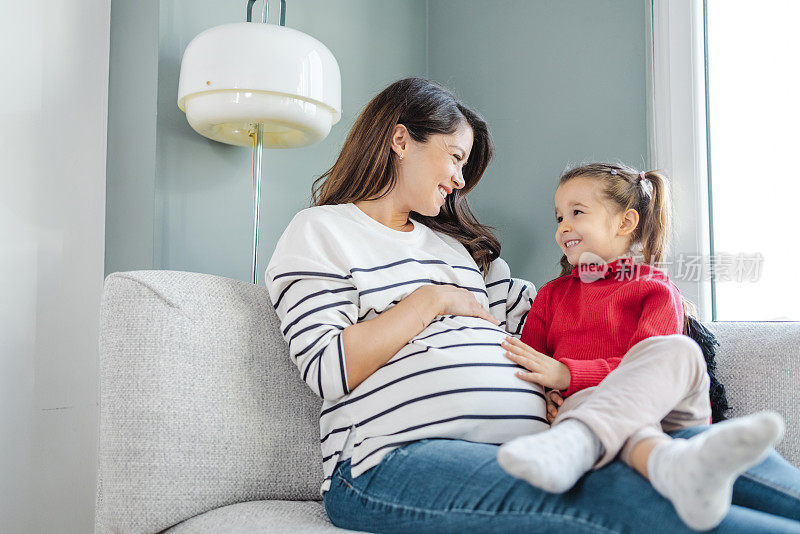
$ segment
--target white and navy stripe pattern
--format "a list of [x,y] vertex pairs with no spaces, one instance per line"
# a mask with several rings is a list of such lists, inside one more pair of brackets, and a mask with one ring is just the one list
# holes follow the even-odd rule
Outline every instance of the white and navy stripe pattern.
[[[325,477],[319,493],[327,491],[336,463],[350,457],[353,477],[376,465],[385,454],[403,443],[435,437],[497,444],[547,428],[542,389],[514,376],[518,367],[505,357],[500,344],[508,332],[518,338],[536,292],[531,283],[510,277],[508,265],[498,257],[484,277],[466,250],[458,241],[415,222],[414,232],[397,232],[370,218],[353,204],[307,208],[296,215],[280,238],[266,272],[267,286],[292,358],[307,385],[323,400],[320,421],[320,437]],[[349,325],[376,317],[424,284],[448,284],[469,290],[502,324],[497,326],[481,318],[462,316],[440,316],[398,352],[392,359],[351,391],[347,384],[342,332]]]

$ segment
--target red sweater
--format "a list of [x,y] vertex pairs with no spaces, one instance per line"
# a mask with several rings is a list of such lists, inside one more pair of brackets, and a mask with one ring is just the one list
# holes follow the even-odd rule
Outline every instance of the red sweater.
[[665,273],[646,264],[635,263],[631,257],[624,257],[605,265],[574,267],[571,273],[558,278],[545,285],[538,291],[523,328],[521,340],[536,350],[550,356],[568,366],[571,376],[570,385],[562,394],[566,397],[578,391],[599,384],[610,372],[616,368],[627,351],[639,341],[652,336],[683,333],[684,323],[682,299],[678,289],[669,279]]

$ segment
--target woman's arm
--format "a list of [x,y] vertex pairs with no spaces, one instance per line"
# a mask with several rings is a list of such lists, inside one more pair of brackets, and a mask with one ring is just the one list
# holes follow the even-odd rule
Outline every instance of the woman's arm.
[[346,327],[342,333],[348,386],[351,391],[388,361],[404,346],[431,323],[439,313],[439,306],[436,301],[432,286],[422,286],[395,305],[371,320],[364,321]]
[[527,316],[536,295],[536,289],[533,283],[525,280],[511,277],[508,265],[503,258],[497,257],[490,265],[484,279],[490,304],[490,311],[501,321],[499,325],[513,336],[519,338]]
[[468,290],[448,285],[426,285],[420,287],[391,308],[372,319],[351,325],[345,328],[342,334],[348,389],[351,391],[388,361],[413,338],[426,328],[439,315],[461,315],[481,317],[499,326],[499,322],[489,311],[484,308]]

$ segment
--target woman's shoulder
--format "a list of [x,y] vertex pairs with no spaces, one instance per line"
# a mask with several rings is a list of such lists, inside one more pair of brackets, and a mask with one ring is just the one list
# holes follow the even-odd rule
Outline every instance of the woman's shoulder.
[[302,209],[293,216],[276,243],[270,263],[270,267],[284,260],[298,257],[302,257],[309,260],[315,258],[321,259],[324,255],[322,250],[327,250],[326,246],[336,241],[339,234],[347,235],[347,231],[340,205],[321,205]]
[[346,204],[339,204],[337,205],[321,205],[308,207],[301,210],[296,213],[287,225],[287,229],[295,227],[306,228],[311,228],[326,227],[326,223],[346,218],[345,214]]
[[295,214],[284,229],[279,241],[293,241],[311,236],[325,236],[329,237],[345,230],[347,218],[343,209],[344,205],[320,205],[302,209]]

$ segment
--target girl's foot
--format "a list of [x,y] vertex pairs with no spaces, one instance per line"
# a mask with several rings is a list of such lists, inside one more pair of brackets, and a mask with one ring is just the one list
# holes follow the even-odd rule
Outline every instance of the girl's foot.
[[712,425],[710,429],[689,439],[672,439],[659,444],[651,451],[647,464],[648,476],[653,486],[659,493],[672,502],[679,516],[690,527],[696,530],[707,530],[715,527],[724,519],[731,505],[733,483],[739,475],[766,458],[769,448],[781,438],[785,426],[780,415],[774,412],[761,412]]
[[534,486],[552,493],[563,493],[570,489],[582,475],[591,469],[604,452],[604,448],[596,435],[583,423],[575,419],[568,419],[544,432],[517,438],[504,444],[499,448],[497,458],[499,464],[509,474],[527,481]]

